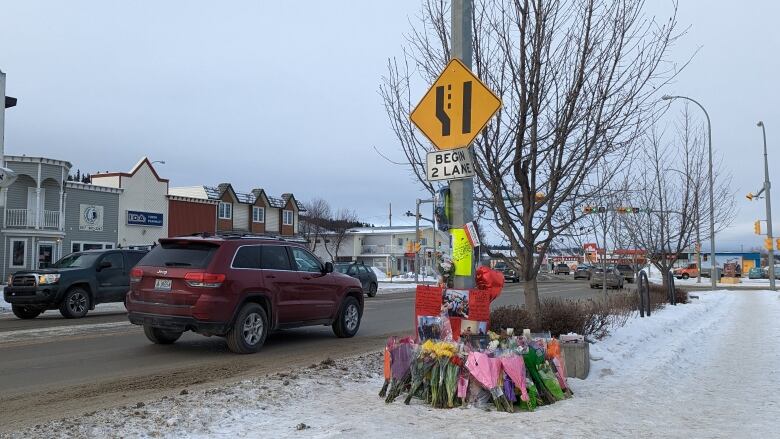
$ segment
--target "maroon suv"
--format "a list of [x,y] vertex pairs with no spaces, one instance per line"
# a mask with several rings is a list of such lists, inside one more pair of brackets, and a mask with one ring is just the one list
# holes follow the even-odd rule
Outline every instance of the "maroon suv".
[[273,238],[243,237],[188,237],[164,239],[139,262],[129,275],[131,288],[126,298],[129,320],[134,324],[143,325],[146,336],[156,344],[173,344],[187,329],[208,336],[224,336],[231,351],[238,353],[253,353],[262,346],[270,330],[313,325],[331,325],[337,337],[352,337],[358,332],[363,310],[363,294],[359,280],[333,271],[332,263],[324,264],[304,247],[295,243]]

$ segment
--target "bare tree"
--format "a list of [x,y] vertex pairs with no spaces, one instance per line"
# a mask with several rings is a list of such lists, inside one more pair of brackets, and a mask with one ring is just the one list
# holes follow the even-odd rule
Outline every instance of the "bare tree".
[[306,214],[301,216],[300,221],[300,231],[302,236],[307,242],[308,247],[313,253],[316,249],[319,241],[323,234],[327,229],[325,227],[331,217],[331,208],[328,202],[321,198],[316,198],[308,202],[305,202]]
[[329,222],[328,228],[330,232],[327,235],[325,249],[333,262],[337,261],[339,256],[339,252],[349,230],[359,224],[357,214],[352,210],[343,208],[338,210],[333,218]]
[[[699,237],[709,235],[709,210],[702,201],[707,180],[707,150],[702,129],[693,125],[691,116],[686,105],[675,127],[674,141],[666,141],[667,134],[654,128],[644,140],[643,156],[632,173],[636,178],[635,186],[642,187],[641,191],[632,192],[632,203],[642,209],[641,213],[622,217],[625,226],[635,244],[647,251],[649,262],[662,273],[664,285],[668,284],[668,273],[677,260],[680,253],[698,244]],[[717,166],[714,171],[715,191],[719,200],[715,213],[715,222],[720,229],[728,226],[734,218],[734,197],[730,175]]]
[[[518,256],[505,261],[523,276],[526,306],[531,314],[538,317],[539,299],[536,278],[546,252],[555,238],[583,218],[582,207],[598,195],[599,187],[592,174],[597,165],[605,168],[607,177],[617,174],[609,170],[619,168],[658,111],[656,90],[673,78],[678,70],[667,62],[668,50],[678,37],[675,4],[669,19],[660,23],[643,15],[644,0],[475,0],[473,20],[473,71],[503,100],[503,108],[472,144],[476,161],[475,191],[489,211],[487,217],[495,223],[504,243]],[[414,84],[433,81],[450,57],[448,3],[440,0],[425,0],[418,24],[408,35],[403,60],[390,59],[380,90],[392,126],[415,177],[429,190],[433,189],[425,179],[425,155],[432,147],[412,126],[407,116],[421,93],[411,91]]]

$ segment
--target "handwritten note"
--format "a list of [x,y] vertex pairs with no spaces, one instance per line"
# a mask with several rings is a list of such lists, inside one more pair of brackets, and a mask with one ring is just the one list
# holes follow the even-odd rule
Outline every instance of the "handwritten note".
[[460,228],[451,229],[453,243],[452,258],[455,268],[455,276],[470,276],[472,273],[472,258],[473,250],[464,229]]

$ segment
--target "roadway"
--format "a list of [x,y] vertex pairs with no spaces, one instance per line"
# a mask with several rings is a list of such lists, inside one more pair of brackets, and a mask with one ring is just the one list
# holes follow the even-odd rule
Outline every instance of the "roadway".
[[[35,320],[21,321],[8,312],[0,316],[0,411],[3,415],[0,430],[17,428],[69,416],[75,416],[104,407],[130,405],[152,398],[176,394],[184,388],[208,387],[248,377],[281,371],[317,363],[329,357],[340,357],[380,350],[388,336],[413,334],[414,296],[411,291],[383,294],[367,299],[361,327],[357,336],[351,339],[336,339],[329,327],[315,327],[281,331],[270,336],[261,352],[253,355],[239,356],[229,353],[223,338],[209,338],[187,333],[174,345],[165,346],[153,345],[145,337],[140,327],[129,324],[124,313],[115,305],[107,311],[94,312],[80,320],[65,320],[55,311],[49,311]],[[540,298],[587,298],[601,291],[588,289],[586,281],[566,281],[539,283]],[[523,290],[519,284],[509,284],[492,306],[523,303]]]

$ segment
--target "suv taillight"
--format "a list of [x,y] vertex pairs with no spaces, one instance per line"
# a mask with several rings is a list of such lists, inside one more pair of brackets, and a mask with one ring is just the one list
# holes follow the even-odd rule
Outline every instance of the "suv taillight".
[[136,283],[141,281],[143,277],[143,270],[139,268],[133,268],[130,272],[130,282],[132,283]]
[[195,287],[214,288],[220,287],[226,278],[225,274],[218,274],[199,272],[186,273],[184,279],[189,286]]

